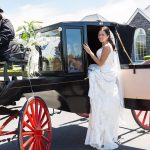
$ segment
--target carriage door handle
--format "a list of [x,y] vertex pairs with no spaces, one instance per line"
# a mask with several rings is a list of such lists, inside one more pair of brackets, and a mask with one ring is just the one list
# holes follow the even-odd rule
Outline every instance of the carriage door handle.
[[133,73],[136,74],[136,67],[137,66],[133,65]]

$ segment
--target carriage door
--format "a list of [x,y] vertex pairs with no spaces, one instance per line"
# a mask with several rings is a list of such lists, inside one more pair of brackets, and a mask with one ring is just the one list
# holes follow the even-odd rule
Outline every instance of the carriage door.
[[88,96],[88,82],[89,81],[85,80],[84,62],[84,58],[83,43],[83,28],[81,27],[66,27],[64,31],[64,55],[65,59],[66,79],[66,83],[61,90],[65,97],[67,102],[69,103],[69,107],[72,112],[89,112],[89,100],[87,94]]

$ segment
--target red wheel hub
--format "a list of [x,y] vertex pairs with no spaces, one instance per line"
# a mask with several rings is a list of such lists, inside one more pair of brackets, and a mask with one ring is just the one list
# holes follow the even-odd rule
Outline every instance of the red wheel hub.
[[35,130],[34,135],[37,136],[42,136],[44,132],[41,130]]

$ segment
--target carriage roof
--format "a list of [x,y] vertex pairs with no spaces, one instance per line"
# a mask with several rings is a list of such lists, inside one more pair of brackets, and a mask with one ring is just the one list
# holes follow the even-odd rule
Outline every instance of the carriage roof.
[[48,30],[62,26],[60,27],[69,26],[71,27],[72,26],[84,26],[82,27],[91,26],[103,26],[114,27],[118,27],[123,26],[127,28],[127,29],[131,27],[130,25],[126,24],[121,24],[114,22],[103,22],[98,20],[96,21],[70,21],[60,22],[53,24],[49,25],[38,30],[36,31],[45,32],[47,30]]

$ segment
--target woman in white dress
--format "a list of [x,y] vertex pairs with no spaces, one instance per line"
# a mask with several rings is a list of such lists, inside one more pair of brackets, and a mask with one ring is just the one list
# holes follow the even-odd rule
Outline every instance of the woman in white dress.
[[89,54],[96,64],[91,64],[88,69],[89,83],[89,91],[88,96],[90,97],[91,111],[89,118],[89,124],[87,132],[85,141],[85,145],[89,145],[99,150],[102,149],[115,149],[119,147],[117,143],[118,135],[119,121],[119,117],[122,106],[123,98],[120,96],[122,96],[119,92],[119,84],[118,72],[120,65],[118,60],[119,60],[117,52],[115,49],[115,46],[111,38],[111,33],[109,28],[107,27],[102,27],[99,32],[98,34],[98,38],[101,43],[102,43],[102,47],[96,51],[96,57],[95,55],[87,44],[84,44],[83,46],[86,52]]

